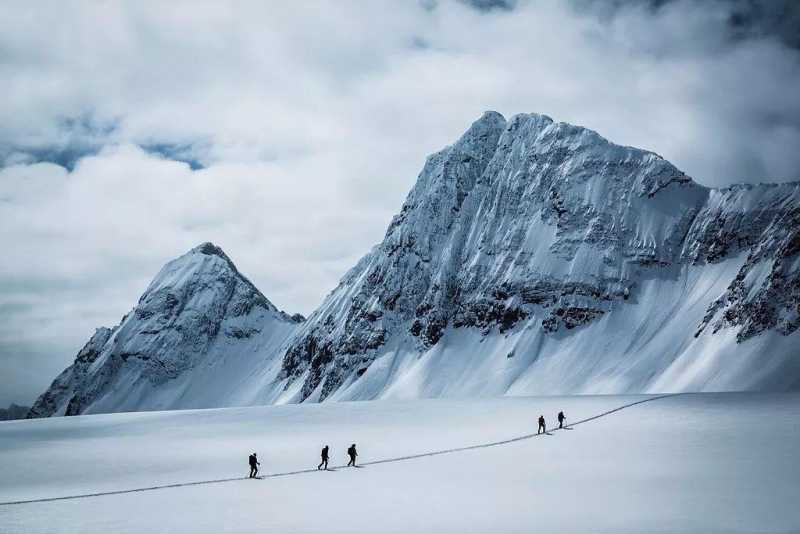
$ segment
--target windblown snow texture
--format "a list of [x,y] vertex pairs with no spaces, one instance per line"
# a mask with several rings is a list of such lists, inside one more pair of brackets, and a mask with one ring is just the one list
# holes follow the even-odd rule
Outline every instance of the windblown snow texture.
[[306,322],[282,314],[240,274],[221,250],[207,243],[165,266],[132,312],[114,330],[100,329],[31,410],[31,416],[111,411],[382,398],[731,390],[783,390],[800,388],[800,183],[710,189],[699,185],[655,153],[611,143],[592,131],[535,114],[505,118],[488,111],[454,144],[429,157],[415,185],[382,241],[353,267]]
[[73,365],[66,369],[37,401],[29,413],[29,417],[87,413],[218,406],[232,404],[256,404],[268,400],[257,397],[261,383],[276,350],[295,329],[301,317],[291,317],[280,311],[243,276],[221,249],[206,242],[166,265],[151,283],[133,310],[114,329],[100,328],[79,353]]

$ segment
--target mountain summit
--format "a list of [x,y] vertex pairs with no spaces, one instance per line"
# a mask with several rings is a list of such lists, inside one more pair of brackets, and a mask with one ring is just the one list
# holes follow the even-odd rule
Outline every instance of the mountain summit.
[[455,144],[429,157],[415,185],[381,243],[354,267],[298,332],[283,358],[283,378],[303,381],[298,400],[433,396],[765,388],[797,387],[800,374],[797,358],[800,293],[798,250],[800,243],[800,187],[796,184],[753,186],[714,190],[699,185],[655,153],[611,143],[593,131],[534,114],[518,115],[507,121],[496,112],[485,113]]
[[500,113],[486,112],[455,143],[429,157],[406,200],[380,243],[353,267],[306,322],[280,312],[239,272],[219,247],[205,243],[164,267],[131,313],[114,330],[100,329],[30,411],[32,415],[310,401],[422,397],[729,390],[783,390],[800,388],[800,183],[709,189],[698,184],[656,153],[611,143],[593,131],[536,114],[518,115],[507,121]]
[[191,407],[212,407],[229,402],[235,404],[257,402],[262,377],[256,372],[270,362],[269,356],[295,329],[299,321],[278,310],[235,266],[222,249],[210,243],[204,243],[165,265],[150,284],[133,310],[114,329],[100,328],[79,353],[73,365],[66,369],[37,401],[30,412],[29,417],[100,412]]

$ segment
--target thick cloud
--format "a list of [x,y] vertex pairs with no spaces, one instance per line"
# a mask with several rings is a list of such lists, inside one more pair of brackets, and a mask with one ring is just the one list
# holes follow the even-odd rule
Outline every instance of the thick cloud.
[[535,111],[592,128],[618,142],[656,150],[705,185],[720,186],[735,183],[800,179],[800,56],[797,49],[797,9],[784,2],[610,2],[430,1],[420,2],[199,3],[191,2],[0,3],[0,72],[4,96],[0,105],[0,229],[5,257],[0,268],[0,402],[30,402],[71,359],[96,326],[116,324],[163,263],[206,239],[220,244],[272,301],[289,312],[310,312],[350,266],[379,239],[429,153],[452,141],[486,108],[508,114]]

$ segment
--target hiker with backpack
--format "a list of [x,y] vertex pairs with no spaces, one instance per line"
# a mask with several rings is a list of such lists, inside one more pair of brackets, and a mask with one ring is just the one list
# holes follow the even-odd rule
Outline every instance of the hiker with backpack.
[[317,468],[318,470],[322,468],[323,464],[325,470],[328,470],[329,450],[329,449],[328,445],[325,445],[322,450],[321,453],[321,461]]
[[562,429],[563,427],[564,422],[566,418],[564,413],[563,411],[559,411],[557,418],[559,423],[559,429]]
[[356,444],[354,443],[347,449],[347,453],[350,458],[350,459],[347,465],[348,467],[351,466],[356,467],[356,458],[358,455],[356,449]]
[[543,432],[546,434],[546,424],[543,415],[540,415],[539,419],[538,420],[538,426],[537,435]]
[[258,473],[258,467],[260,464],[257,459],[257,455],[254,451],[249,457],[250,474],[248,478],[256,478]]

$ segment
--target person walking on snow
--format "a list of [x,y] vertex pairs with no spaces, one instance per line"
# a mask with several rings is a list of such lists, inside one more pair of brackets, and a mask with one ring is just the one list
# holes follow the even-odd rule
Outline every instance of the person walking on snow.
[[350,459],[348,465],[347,463],[348,468],[350,466],[356,467],[356,458],[358,455],[356,449],[356,444],[352,444],[347,450],[347,454],[349,455]]
[[543,415],[540,415],[540,416],[538,420],[538,427],[537,434],[539,434],[542,432],[546,433],[546,424]]
[[329,447],[326,445],[322,448],[321,455],[321,461],[317,469],[321,469],[324,464],[324,470],[328,470],[329,451]]
[[564,411],[560,411],[557,416],[559,424],[559,429],[563,428],[563,424],[566,418],[563,412]]
[[258,465],[260,465],[260,462],[258,462],[256,453],[254,451],[249,457],[250,473],[249,478],[256,478],[258,473]]

